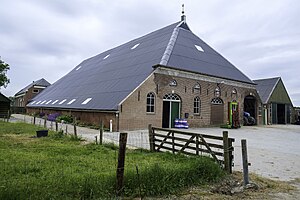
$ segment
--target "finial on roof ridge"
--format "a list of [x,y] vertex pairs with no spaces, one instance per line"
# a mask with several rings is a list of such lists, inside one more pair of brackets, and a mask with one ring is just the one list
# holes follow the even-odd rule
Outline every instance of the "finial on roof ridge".
[[184,4],[182,4],[182,9],[181,22],[182,20],[185,24],[186,22],[186,16],[184,10]]

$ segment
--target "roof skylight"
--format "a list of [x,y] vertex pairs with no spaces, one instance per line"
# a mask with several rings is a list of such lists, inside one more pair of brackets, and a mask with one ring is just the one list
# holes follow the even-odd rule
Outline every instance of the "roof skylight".
[[41,105],[47,102],[45,101],[47,100],[45,100],[41,102]]
[[107,59],[110,55],[109,53],[108,55],[106,55],[103,59],[103,60]]
[[77,100],[75,99],[73,99],[66,104],[69,105],[73,103],[73,102]]
[[30,103],[31,105],[35,103],[37,101],[34,101]]
[[64,103],[64,102],[68,100],[66,99],[62,100],[59,104],[60,105]]
[[201,46],[197,45],[194,46],[196,47],[198,51],[204,52],[203,48]]
[[52,102],[52,106],[53,105],[59,101],[60,100],[54,100],[56,101]]
[[52,100],[48,100],[50,101],[46,102],[46,105],[50,103],[51,101],[52,103]]
[[139,43],[137,44],[135,44],[132,48],[131,46],[131,50],[135,49],[136,48],[141,44]]
[[82,66],[81,65],[77,67],[76,70],[77,72]]
[[83,102],[81,103],[84,105],[88,103],[88,102],[92,100],[92,98],[88,98]]
[[41,101],[39,101],[36,103],[37,105],[41,103]]

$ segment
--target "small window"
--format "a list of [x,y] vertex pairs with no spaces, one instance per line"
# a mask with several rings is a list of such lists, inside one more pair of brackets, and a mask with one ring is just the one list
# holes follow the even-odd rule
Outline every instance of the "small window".
[[91,101],[92,99],[93,98],[88,98],[83,102],[81,103],[84,105]]
[[56,101],[52,102],[52,106],[53,105],[59,101],[60,100],[54,100]]
[[107,59],[110,55],[109,53],[108,55],[106,55],[103,59],[103,60]]
[[201,102],[199,97],[198,96],[194,98],[194,114],[200,114]]
[[37,105],[41,103],[41,101],[39,101],[35,104]]
[[174,80],[170,81],[169,85],[172,86],[177,86],[177,84],[176,80],[172,79]]
[[151,92],[147,94],[147,101],[146,112],[149,113],[154,113],[155,109],[155,96],[153,92]]
[[67,99],[65,99],[63,100],[58,104],[60,105],[67,101]]
[[136,44],[130,49],[132,50],[136,48],[141,44],[139,43],[137,44]]
[[77,100],[75,99],[73,99],[66,104],[69,105],[73,103],[73,102]]
[[78,66],[76,69],[77,72],[81,67],[82,66]]
[[34,101],[29,104],[33,105],[36,101]]
[[196,93],[200,93],[201,95],[201,87],[199,83],[197,83],[193,88],[193,92]]
[[203,48],[201,46],[197,45],[195,45],[196,49],[201,52],[204,52]]
[[47,102],[46,100],[45,100],[41,102],[41,105]]
[[39,90],[38,89],[34,89],[33,92],[34,93],[39,93]]
[[48,100],[50,101],[46,102],[46,105],[50,103],[51,101],[52,103],[52,100]]

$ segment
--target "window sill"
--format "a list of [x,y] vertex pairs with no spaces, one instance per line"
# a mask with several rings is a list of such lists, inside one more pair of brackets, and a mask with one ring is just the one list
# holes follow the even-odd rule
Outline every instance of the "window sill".
[[147,115],[155,115],[155,112],[146,112]]

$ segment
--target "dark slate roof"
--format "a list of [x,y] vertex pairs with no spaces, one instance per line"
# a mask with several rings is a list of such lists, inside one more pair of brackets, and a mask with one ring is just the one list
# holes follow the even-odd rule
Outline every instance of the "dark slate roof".
[[[253,82],[224,58],[191,32],[187,24],[183,22],[178,22],[136,39],[83,61],[70,72],[59,80],[44,90],[44,92],[36,96],[28,106],[31,107],[42,107],[84,109],[107,110],[117,110],[119,104],[155,70],[154,65],[162,65],[209,75],[253,84]],[[201,46],[205,52],[196,50],[195,44]],[[87,104],[82,103],[87,99],[91,99]],[[140,44],[136,48],[132,49],[136,44]]]
[[276,78],[261,79],[257,80],[253,80],[257,85],[256,84],[256,88],[261,99],[264,104],[267,104],[268,101],[276,86],[280,80],[282,78],[278,77],[274,77]]
[[20,91],[15,94],[15,96],[25,93],[28,89],[34,86],[38,86],[47,87],[52,84],[50,84],[50,83],[43,78],[36,81],[33,81],[32,83],[28,85],[24,88],[20,90]]
[[7,97],[1,93],[0,94],[0,102],[8,102],[8,103],[12,101]]

